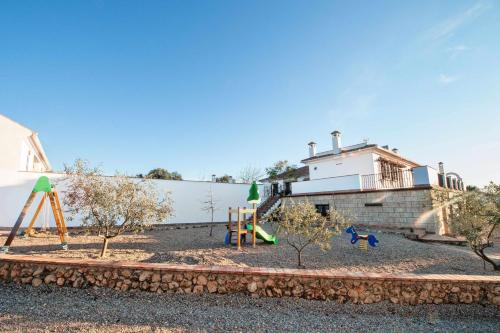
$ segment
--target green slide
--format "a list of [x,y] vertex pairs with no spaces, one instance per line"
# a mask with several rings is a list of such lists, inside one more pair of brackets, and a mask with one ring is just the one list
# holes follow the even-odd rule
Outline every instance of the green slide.
[[[265,243],[277,245],[278,244],[278,240],[276,236],[268,234],[264,229],[257,225],[256,228],[256,235],[257,239],[262,239]],[[252,232],[252,224],[247,224],[247,228],[248,232]]]

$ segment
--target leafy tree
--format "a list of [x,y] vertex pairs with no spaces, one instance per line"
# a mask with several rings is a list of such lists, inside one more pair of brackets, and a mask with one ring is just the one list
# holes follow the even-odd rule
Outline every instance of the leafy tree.
[[141,181],[119,174],[112,177],[105,177],[99,168],[91,168],[87,162],[78,159],[73,165],[64,167],[67,175],[67,189],[65,193],[64,203],[69,207],[70,218],[77,216],[82,217],[82,226],[96,230],[104,237],[101,254],[101,258],[106,255],[109,240],[127,231],[139,232],[151,224],[164,222],[173,212],[168,192],[161,195],[157,191],[151,181],[146,179]]
[[298,268],[304,268],[302,261],[302,253],[305,248],[310,245],[317,245],[324,251],[331,249],[331,238],[341,233],[345,225],[348,225],[348,219],[343,215],[334,209],[330,209],[329,216],[322,216],[311,203],[292,203],[292,205],[282,205],[274,214],[273,218],[279,225],[279,231],[284,237],[289,245],[297,251]]
[[233,183],[234,181],[233,177],[229,175],[225,174],[225,175],[220,177],[216,177],[215,181],[218,183]]
[[207,195],[206,201],[203,201],[204,207],[203,205],[202,210],[207,212],[211,214],[210,236],[214,235],[213,234],[214,216],[215,211],[218,210],[215,197],[214,196],[212,188],[210,186],[210,189]]
[[153,179],[174,180],[182,180],[182,176],[177,172],[174,172],[176,171],[170,173],[167,169],[160,168],[156,168],[149,171],[145,178]]
[[292,172],[297,169],[297,166],[293,165],[288,165],[288,161],[286,160],[282,160],[278,161],[271,167],[266,168],[265,171],[269,179],[274,180],[272,179],[276,179],[279,174],[286,172]]
[[482,190],[465,192],[451,202],[452,206],[451,223],[452,230],[457,234],[466,238],[468,244],[474,253],[486,262],[490,263],[496,271],[500,270],[500,264],[496,262],[485,253],[485,250],[493,246],[492,238],[496,229],[500,223],[500,186],[492,182]]
[[255,181],[258,181],[263,175],[261,171],[261,169],[256,168],[250,165],[249,165],[242,170],[240,174],[240,178],[243,183],[247,183],[249,184]]
[[480,189],[477,186],[473,185],[467,185],[466,187],[466,191],[477,191]]

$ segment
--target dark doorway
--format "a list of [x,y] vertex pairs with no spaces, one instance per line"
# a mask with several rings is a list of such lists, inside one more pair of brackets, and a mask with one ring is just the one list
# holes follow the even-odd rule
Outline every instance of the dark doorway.
[[274,196],[279,194],[279,184],[277,183],[273,183],[272,186],[272,195]]
[[291,183],[292,182],[285,182],[285,195],[290,195],[292,194]]

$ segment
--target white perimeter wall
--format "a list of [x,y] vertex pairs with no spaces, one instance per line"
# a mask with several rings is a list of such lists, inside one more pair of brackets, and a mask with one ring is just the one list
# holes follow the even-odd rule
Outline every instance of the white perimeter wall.
[[351,155],[334,157],[330,157],[327,159],[308,162],[310,178],[311,180],[357,174],[362,175],[366,175],[375,173],[374,166],[374,154],[365,152],[364,153],[360,152],[359,153],[353,152]]
[[317,179],[308,181],[296,182],[292,183],[292,194],[312,193],[319,192],[344,191],[343,190],[361,190],[361,181],[359,175],[350,175],[348,176],[337,177],[331,178]]
[[[227,207],[250,207],[246,200],[250,186],[246,184],[231,184],[195,181],[182,181],[152,180],[161,191],[169,191],[173,202],[174,216],[167,220],[168,223],[187,223],[210,222],[210,213],[202,210],[211,187],[217,205],[219,209],[215,211],[215,222],[227,221]],[[0,170],[0,227],[12,227],[20,213],[36,181],[40,176],[45,175],[56,185],[62,201],[64,196],[64,189],[63,175],[50,173],[19,172]],[[36,199],[23,223],[23,227],[27,226],[41,197],[40,193]],[[69,221],[68,226],[80,226],[80,220]],[[40,214],[36,225],[40,227],[42,214]],[[50,226],[56,226],[51,216],[49,222]]]

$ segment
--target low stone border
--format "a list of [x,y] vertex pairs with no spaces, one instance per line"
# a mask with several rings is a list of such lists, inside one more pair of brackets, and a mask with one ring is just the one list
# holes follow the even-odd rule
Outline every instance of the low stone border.
[[308,299],[335,300],[340,303],[349,302],[368,304],[387,300],[393,303],[402,304],[480,303],[500,305],[500,276],[484,276],[462,275],[354,273],[334,272],[319,270],[309,270],[262,268],[240,268],[228,266],[183,265],[116,261],[84,260],[14,255],[0,255],[0,280],[36,286],[44,285],[71,286],[75,288],[104,287],[124,291],[136,291],[141,290],[159,293],[216,293],[220,294],[233,293],[243,293],[256,297],[300,297]]

